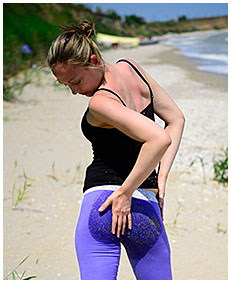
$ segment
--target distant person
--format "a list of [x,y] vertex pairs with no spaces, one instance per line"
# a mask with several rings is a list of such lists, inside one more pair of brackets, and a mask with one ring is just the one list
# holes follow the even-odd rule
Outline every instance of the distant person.
[[[84,195],[76,229],[75,240],[77,256],[82,280],[116,280],[120,257],[121,243],[125,248],[136,278],[140,280],[144,279],[157,280],[172,279],[169,245],[162,219],[163,215],[165,188],[168,174],[179,146],[184,124],[184,118],[180,110],[172,100],[158,84],[136,63],[130,59],[122,59],[111,65],[103,60],[96,44],[91,38],[94,34],[93,24],[85,20],[77,26],[61,27],[63,32],[53,41],[47,57],[47,61],[54,75],[60,83],[69,86],[73,94],[85,95],[90,98],[88,107],[83,115],[81,127],[84,135],[92,144],[94,155],[94,159],[87,169],[83,189]],[[154,112],[165,122],[166,126],[164,130],[154,122]],[[154,170],[160,164],[158,173]]]

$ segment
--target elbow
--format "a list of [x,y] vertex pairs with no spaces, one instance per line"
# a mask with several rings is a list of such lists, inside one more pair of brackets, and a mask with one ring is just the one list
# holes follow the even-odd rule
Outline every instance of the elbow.
[[173,120],[167,123],[165,121],[165,127],[163,128],[167,129],[166,128],[171,126],[171,128],[175,127],[176,128],[182,130],[184,129],[185,123],[186,121],[184,116],[181,112],[180,114],[176,115]]
[[184,128],[185,122],[185,117],[181,111],[180,116],[179,114],[177,118],[176,119],[176,120],[181,127]]
[[161,147],[163,148],[163,151],[166,151],[169,147],[171,145],[172,141],[171,137],[169,136],[167,132],[163,132],[163,133],[160,138]]
[[167,148],[172,144],[172,140],[170,136],[167,134],[165,137],[165,142],[164,140],[166,147]]
[[179,118],[180,122],[184,128],[185,122],[185,117],[182,113],[182,116]]

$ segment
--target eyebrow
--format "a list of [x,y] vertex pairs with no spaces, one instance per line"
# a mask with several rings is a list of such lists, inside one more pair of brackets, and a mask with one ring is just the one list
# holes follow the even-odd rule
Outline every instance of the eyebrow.
[[76,77],[75,75],[74,77],[69,80],[68,83],[69,83],[77,78]]
[[[72,83],[70,82],[72,81],[77,78],[76,77],[75,75],[74,77],[69,80],[68,83]],[[57,79],[57,80],[60,84],[64,84],[65,83],[61,82]]]

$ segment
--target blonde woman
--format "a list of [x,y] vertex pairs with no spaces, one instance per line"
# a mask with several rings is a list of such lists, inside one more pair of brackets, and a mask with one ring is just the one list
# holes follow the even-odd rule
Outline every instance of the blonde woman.
[[[178,107],[159,85],[136,63],[130,59],[121,59],[114,64],[110,64],[103,60],[96,44],[92,39],[94,28],[92,23],[85,21],[77,26],[62,27],[62,32],[52,43],[47,57],[47,61],[54,75],[60,83],[68,86],[74,95],[78,94],[89,97],[89,104],[83,116],[81,125],[83,134],[91,142],[94,155],[93,162],[87,167],[83,190],[83,199],[76,229],[75,240],[77,256],[80,269],[81,279],[104,280],[116,279],[119,264],[121,243],[125,248],[136,278],[140,280],[172,279],[170,256],[170,250],[163,222],[163,211],[165,188],[168,174],[179,146],[184,125],[184,117]],[[163,129],[155,123],[154,113],[160,117],[167,126]],[[159,163],[158,175],[155,169]]]

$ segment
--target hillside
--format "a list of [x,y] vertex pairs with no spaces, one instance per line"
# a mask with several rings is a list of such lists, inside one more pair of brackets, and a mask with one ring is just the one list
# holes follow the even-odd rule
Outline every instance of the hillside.
[[[25,65],[25,64],[44,61],[48,49],[52,40],[59,32],[57,25],[66,25],[72,23],[77,23],[85,19],[87,19],[94,22],[97,32],[123,36],[139,36],[151,38],[153,36],[163,34],[169,32],[178,32],[176,33],[198,30],[221,29],[227,28],[228,22],[227,16],[214,18],[194,19],[187,20],[184,16],[176,20],[164,22],[147,22],[142,18],[132,15],[126,16],[124,21],[114,10],[109,10],[104,14],[99,12],[95,13],[83,4],[47,3],[21,3],[17,4],[13,3],[4,3],[3,6],[3,32],[4,78],[6,79],[13,74]],[[25,45],[29,46],[31,51],[28,55],[20,49]]]

